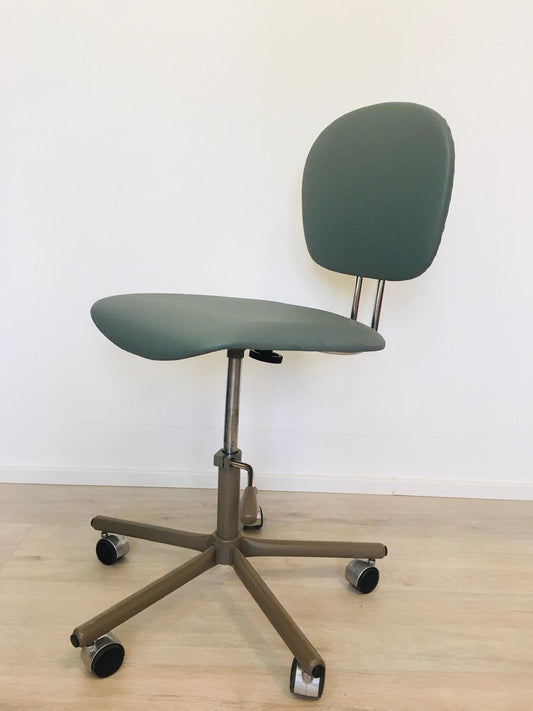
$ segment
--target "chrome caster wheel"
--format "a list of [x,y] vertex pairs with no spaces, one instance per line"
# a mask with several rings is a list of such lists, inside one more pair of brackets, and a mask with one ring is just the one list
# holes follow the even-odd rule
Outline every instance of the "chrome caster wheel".
[[311,698],[320,698],[323,692],[325,677],[325,667],[321,665],[316,666],[312,674],[305,673],[295,657],[291,666],[290,679],[290,691],[296,695]]
[[379,581],[379,571],[375,566],[374,561],[354,559],[346,566],[345,575],[347,581],[362,594],[367,594],[373,591],[376,587]]
[[264,521],[262,509],[259,505],[257,508],[257,513],[256,522],[249,524],[245,524],[243,527],[244,530],[249,531],[258,530],[262,528]]
[[96,543],[96,555],[101,562],[106,565],[111,565],[128,553],[129,549],[129,543],[126,537],[118,535],[106,533],[102,533],[102,538]]
[[125,654],[124,648],[117,638],[113,633],[109,632],[96,639],[92,645],[83,648],[80,656],[90,672],[96,676],[102,678],[108,677],[116,672],[122,664]]

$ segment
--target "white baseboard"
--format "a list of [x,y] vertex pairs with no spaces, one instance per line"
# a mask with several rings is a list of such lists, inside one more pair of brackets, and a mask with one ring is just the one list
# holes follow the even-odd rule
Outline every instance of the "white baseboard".
[[53,484],[106,486],[157,487],[198,488],[215,488],[217,484],[217,474],[215,469],[211,472],[178,472],[166,470],[142,470],[91,468],[12,467],[0,466],[0,482],[14,483]]
[[426,496],[435,497],[491,499],[510,500],[533,500],[533,482],[525,482],[509,481],[505,482],[485,481],[455,480],[394,478],[394,494],[408,496]]
[[[348,493],[492,499],[533,500],[533,482],[504,482],[394,477],[296,476],[261,474],[257,476],[257,487],[262,490],[337,493]],[[195,488],[215,488],[217,484],[217,470],[209,472],[185,472],[162,470],[141,470],[37,467],[16,467],[0,466],[0,482],[15,483],[120,486]]]

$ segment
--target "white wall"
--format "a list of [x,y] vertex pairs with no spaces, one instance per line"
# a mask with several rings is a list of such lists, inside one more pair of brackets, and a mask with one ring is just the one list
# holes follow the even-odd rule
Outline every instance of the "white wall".
[[[305,155],[318,132],[339,114],[374,102],[403,99],[428,104],[446,116],[456,138],[456,188],[441,251],[431,270],[415,282],[388,285],[381,328],[389,344],[384,353],[347,358],[313,354],[287,354],[281,368],[245,360],[240,445],[260,474],[259,487],[533,498],[531,387],[532,140],[532,5],[527,0],[471,0],[380,2],[349,0],[4,0],[0,8],[3,84],[0,116],[2,148],[1,222],[3,251],[0,266],[2,343],[0,361],[2,404],[0,431],[0,476],[3,480],[214,485],[212,455],[221,444],[226,359],[223,352],[177,363],[152,363],[121,352],[101,337],[89,318],[89,305],[100,296],[129,291],[175,291],[273,298],[348,313],[353,279],[321,270],[307,257],[301,228],[299,188]],[[366,312],[373,293],[366,292]]]

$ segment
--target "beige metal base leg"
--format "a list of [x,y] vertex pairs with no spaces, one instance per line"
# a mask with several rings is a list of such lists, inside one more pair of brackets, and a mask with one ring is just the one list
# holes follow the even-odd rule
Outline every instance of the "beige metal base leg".
[[380,559],[387,555],[387,547],[380,543],[370,543],[323,541],[303,541],[269,540],[244,537],[241,540],[241,551],[246,557],[261,556],[323,557]]
[[237,574],[243,583],[295,657],[304,671],[312,677],[324,676],[325,664],[318,652],[297,625],[274,595],[254,568],[238,550],[234,550],[233,566]]
[[216,551],[214,545],[208,549],[184,564],[155,581],[103,612],[76,628],[71,636],[71,641],[74,647],[85,647],[93,644],[95,640],[148,607],[209,569],[216,565]]
[[90,523],[95,530],[127,536],[181,547],[193,550],[204,551],[213,544],[213,536],[209,534],[202,534],[178,530],[170,528],[104,516],[95,516]]

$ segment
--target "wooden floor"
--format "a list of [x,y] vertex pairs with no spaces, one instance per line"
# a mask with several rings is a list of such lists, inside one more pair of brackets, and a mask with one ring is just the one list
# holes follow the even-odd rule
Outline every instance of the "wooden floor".
[[383,541],[390,555],[380,564],[381,581],[374,593],[361,597],[344,580],[345,560],[256,558],[252,562],[326,659],[328,676],[321,701],[300,700],[288,692],[288,676],[292,657],[230,567],[220,565],[121,626],[117,633],[126,649],[126,661],[117,674],[105,680],[90,677],[68,640],[73,627],[192,556],[188,551],[135,540],[127,557],[114,567],[102,566],[93,554],[97,534],[88,525],[93,514],[101,513],[198,531],[214,530],[215,492],[202,490],[13,485],[1,484],[0,499],[0,709],[100,709],[104,711],[145,709],[284,710],[314,708],[356,711],[531,711],[533,704],[533,502],[489,501],[328,494],[262,493],[260,500],[266,518],[260,537]]

